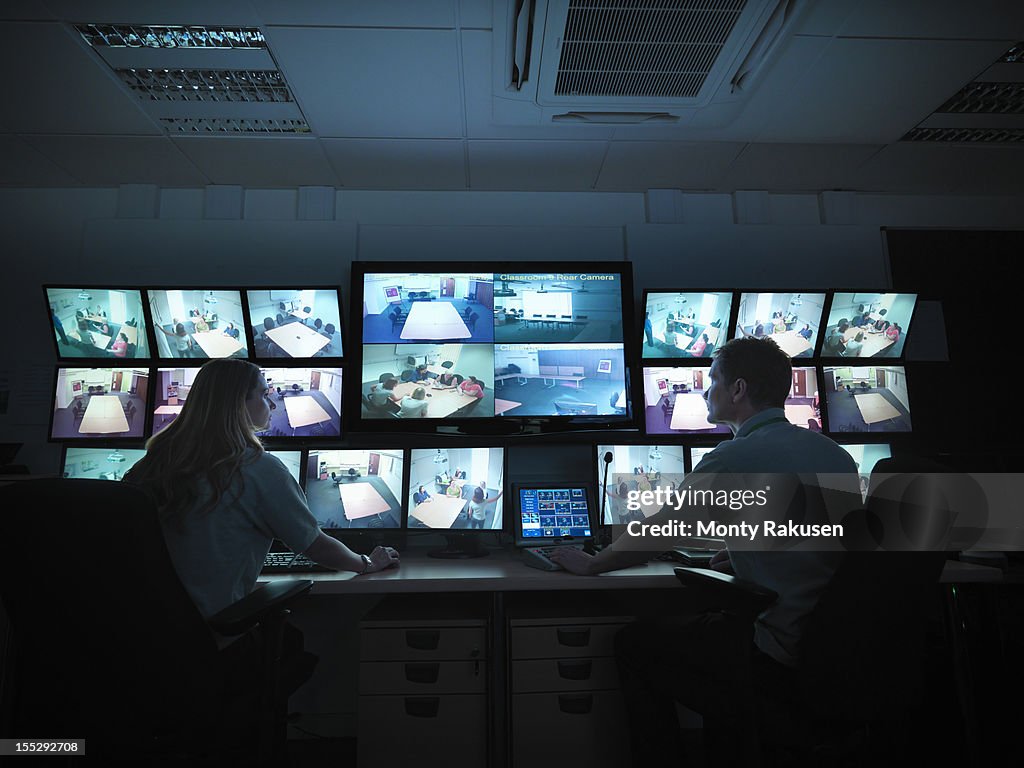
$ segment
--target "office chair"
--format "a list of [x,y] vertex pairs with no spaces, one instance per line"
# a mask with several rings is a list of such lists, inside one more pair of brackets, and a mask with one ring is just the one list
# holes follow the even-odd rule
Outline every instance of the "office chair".
[[474,332],[476,323],[479,318],[479,314],[475,312],[472,312],[468,319],[467,323],[468,329],[472,332]]
[[316,318],[313,324],[318,333],[319,332],[323,326],[323,322],[321,318]]
[[270,330],[276,327],[273,319],[269,317],[265,317],[263,321],[264,333],[268,330]]
[[[94,762],[114,761],[128,750],[143,764],[162,756],[193,761],[228,755],[242,762],[283,765],[286,745],[286,695],[282,689],[281,638],[289,605],[312,588],[312,581],[275,583],[256,591],[205,621],[179,581],[165,544],[155,508],[145,493],[129,484],[106,481],[43,479],[12,484],[0,490],[0,594],[14,635],[11,733],[75,733],[86,739]],[[232,666],[238,647],[218,651],[214,631],[226,636],[254,630],[264,639],[260,668]],[[32,542],[47,541],[47,557],[62,568],[40,568],[38,551]],[[120,553],[118,557],[96,557],[100,550]],[[47,515],[31,513],[43,507]]]
[[276,319],[277,325],[283,325],[285,321],[285,319],[283,315],[279,313],[276,315]]
[[454,363],[453,361],[445,361],[441,363],[441,367],[447,369],[449,369],[453,367]]

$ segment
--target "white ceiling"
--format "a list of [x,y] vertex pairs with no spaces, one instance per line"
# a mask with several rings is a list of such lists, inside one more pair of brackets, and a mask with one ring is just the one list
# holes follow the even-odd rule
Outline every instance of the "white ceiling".
[[[677,126],[509,124],[509,103],[494,98],[492,21],[505,4],[486,0],[97,0],[5,0],[0,6],[0,61],[8,76],[4,108],[0,113],[0,186],[108,186],[132,182],[174,187],[231,184],[267,188],[313,185],[389,190],[642,191],[649,189],[811,191],[835,189],[901,193],[1020,194],[1024,145],[931,145],[902,143],[898,140],[1024,36],[1024,4],[1018,0],[824,0],[812,2],[731,121],[719,127],[688,120]],[[73,29],[70,22],[260,26],[311,128],[313,135],[276,137],[168,137]]]

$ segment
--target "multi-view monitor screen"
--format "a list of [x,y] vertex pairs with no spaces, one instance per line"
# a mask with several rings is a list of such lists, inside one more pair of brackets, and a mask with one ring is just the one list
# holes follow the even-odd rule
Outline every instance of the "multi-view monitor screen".
[[468,272],[368,272],[362,275],[362,419],[448,419],[510,417],[600,416],[629,418],[623,343],[623,286],[621,273],[506,273]]
[[[660,510],[653,505],[639,505],[638,509],[630,510],[628,506],[631,493],[660,489],[675,490],[685,477],[684,448],[678,445],[638,445],[598,445],[597,452],[599,510],[602,503],[600,495],[604,496],[603,504],[604,512],[602,523],[608,525],[625,524],[635,519],[641,520]],[[610,452],[612,456],[611,462],[606,462],[605,457]],[[605,467],[607,463],[607,479],[605,483]]]
[[735,337],[753,336],[758,338],[769,337],[791,358],[812,356],[817,342],[824,309],[825,293],[742,293],[739,305]]
[[201,359],[238,357],[245,358],[248,354],[244,329],[241,296],[238,291],[220,290],[181,289],[177,290],[148,290],[149,303],[157,344],[157,356],[166,359]]
[[51,321],[59,358],[98,358],[123,359],[146,358],[150,356],[140,291],[135,289],[112,289],[52,287],[46,289]]
[[408,527],[413,529],[474,530],[501,530],[503,517],[504,449],[495,447],[475,448],[412,449],[408,491]]
[[110,448],[84,448],[68,447],[65,453],[62,472],[62,476],[67,479],[97,479],[118,481],[147,453],[142,449]]
[[652,292],[647,294],[643,330],[643,358],[681,357],[686,358],[711,358],[715,349],[726,341],[732,303],[732,292]]
[[916,304],[917,294],[879,293],[837,293],[833,296],[822,353],[822,357],[874,357],[897,358],[902,356],[905,339]]
[[142,438],[145,419],[145,412],[149,383],[147,368],[79,368],[63,367],[58,369],[53,402],[53,410],[50,437],[55,440],[130,438]]
[[402,482],[404,467],[403,449],[352,449],[348,450],[310,450],[307,461],[305,491],[308,503],[322,529],[397,529],[401,527],[402,511]]
[[517,524],[522,535],[517,537],[520,541],[527,542],[568,537],[583,538],[592,536],[592,512],[586,486],[566,484],[562,487],[532,487],[525,485],[517,485],[520,518]]
[[250,327],[254,342],[254,354],[257,359],[284,358],[343,357],[339,298],[337,289],[259,289],[246,291]]
[[826,366],[823,371],[829,421],[829,430],[834,433],[853,432],[910,432],[912,427],[905,369],[901,366],[875,367],[836,367]]

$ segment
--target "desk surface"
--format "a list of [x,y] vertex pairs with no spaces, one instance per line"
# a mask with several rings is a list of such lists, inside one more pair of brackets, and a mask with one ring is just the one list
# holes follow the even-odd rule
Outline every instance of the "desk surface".
[[331,341],[313,329],[300,323],[289,323],[264,331],[264,334],[293,358],[312,357]]
[[332,418],[312,396],[292,396],[284,399],[285,408],[289,424],[293,429],[327,421]]
[[244,348],[243,344],[238,340],[226,335],[219,331],[193,332],[192,338],[210,358],[226,358],[231,356]]
[[[679,585],[673,571],[678,564],[658,561],[596,576],[577,576],[563,571],[549,572],[531,568],[522,563],[520,553],[506,550],[491,550],[487,557],[458,561],[431,558],[422,553],[403,556],[401,567],[356,578],[350,573],[315,573],[262,575],[258,581],[309,579],[315,581],[313,594],[370,594],[460,592],[496,592],[550,590],[591,590],[673,588]],[[949,560],[940,579],[944,583],[972,583],[1001,582],[1004,574],[997,568]]]
[[116,395],[95,395],[91,398],[78,431],[83,434],[103,434],[124,433],[129,431],[129,427],[120,398]]
[[416,302],[412,306],[400,336],[402,340],[421,339],[435,340],[450,339],[470,339],[471,334],[463,318],[450,302]]

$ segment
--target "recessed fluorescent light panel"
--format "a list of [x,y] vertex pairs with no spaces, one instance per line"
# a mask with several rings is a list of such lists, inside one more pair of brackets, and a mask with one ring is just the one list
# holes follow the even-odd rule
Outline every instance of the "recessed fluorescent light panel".
[[168,26],[101,24],[78,24],[74,27],[92,47],[167,48],[189,48],[266,49],[266,40],[258,28],[240,27]]

